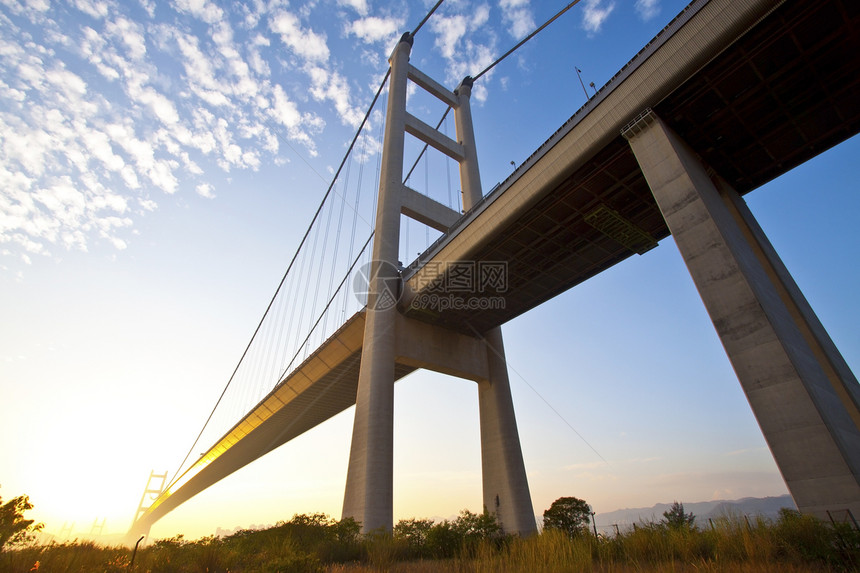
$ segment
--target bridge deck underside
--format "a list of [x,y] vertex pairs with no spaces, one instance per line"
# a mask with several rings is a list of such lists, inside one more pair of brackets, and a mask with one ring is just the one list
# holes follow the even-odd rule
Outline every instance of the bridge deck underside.
[[[860,128],[860,3],[853,0],[829,0],[817,2],[787,1],[663,99],[647,104],[682,136],[700,156],[741,193],[746,193],[857,133]],[[633,155],[620,133],[609,144],[531,204],[508,226],[497,228],[463,258],[476,261],[508,261],[508,286],[503,309],[475,310],[449,310],[433,313],[414,313],[414,317],[468,332],[483,332],[509,320],[631,256],[635,253],[586,222],[586,215],[603,204],[659,241],[669,233]]]

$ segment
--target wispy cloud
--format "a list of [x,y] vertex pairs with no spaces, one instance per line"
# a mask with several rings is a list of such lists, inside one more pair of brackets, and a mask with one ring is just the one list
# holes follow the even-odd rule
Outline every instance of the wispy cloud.
[[614,1],[605,2],[604,0],[586,0],[584,7],[582,25],[585,30],[590,34],[595,34],[599,32],[606,20],[614,10],[615,6]]
[[195,190],[197,194],[203,197],[211,199],[215,197],[214,192],[213,186],[208,183],[202,183],[196,186]]
[[367,0],[338,0],[338,5],[349,7],[353,9],[361,15],[366,15],[369,9],[368,5]]
[[533,16],[530,9],[529,0],[501,0],[499,4],[503,14],[503,18],[508,28],[508,31],[513,38],[520,39],[529,34],[535,27]]
[[[488,4],[482,4],[465,12],[437,16],[430,20],[430,28],[436,36],[434,44],[446,61],[446,79],[454,85],[466,76],[476,74],[489,65],[495,59],[497,40],[496,36],[485,28],[490,16],[490,10]],[[478,101],[484,101],[487,96],[486,83],[475,84],[472,96]],[[460,8],[467,8],[464,6],[454,5]]]
[[174,5],[179,11],[188,13],[200,20],[209,24],[213,24],[221,20],[224,16],[223,10],[215,4],[206,0],[175,0]]
[[601,461],[599,462],[591,462],[572,464],[567,465],[563,467],[563,469],[569,471],[590,470],[599,469],[607,467],[607,463]]
[[354,35],[366,43],[382,43],[385,45],[392,45],[399,32],[403,31],[405,25],[403,19],[390,17],[379,17],[373,16],[353,21],[346,28],[347,34]]
[[350,88],[346,78],[337,72],[332,72],[318,66],[312,66],[305,69],[311,78],[310,94],[319,101],[328,101],[334,104],[335,109],[343,122],[353,127],[357,127],[364,114],[362,110],[351,105]]
[[[326,34],[304,23],[307,15],[257,0],[230,7],[206,0],[178,0],[157,10],[150,0],[142,0],[143,13],[113,0],[75,0],[61,9],[45,1],[0,3],[0,147],[0,253],[30,263],[34,254],[52,254],[56,248],[86,250],[97,240],[119,249],[127,248],[135,218],[156,210],[161,195],[193,190],[201,197],[215,198],[213,183],[199,180],[213,166],[223,171],[259,169],[266,161],[281,163],[279,137],[302,147],[309,156],[317,155],[316,139],[325,127],[322,105],[348,126],[357,125],[364,113],[355,101],[354,88],[333,62]],[[398,18],[368,17],[353,22],[348,32],[369,44],[383,44],[404,22]],[[344,3],[364,16],[369,8],[366,2],[354,0]],[[378,145],[367,145],[366,154],[378,153]]]
[[657,16],[660,11],[660,4],[659,0],[636,0],[635,9],[643,20],[647,21]]
[[329,59],[330,53],[324,34],[319,34],[310,29],[303,28],[297,16],[285,10],[281,10],[274,15],[270,23],[271,30],[280,35],[281,40],[299,56],[307,60],[315,62],[323,62]]
[[726,456],[734,456],[750,454],[758,454],[769,451],[766,447],[757,447],[753,448],[748,448],[731,451],[723,453]]

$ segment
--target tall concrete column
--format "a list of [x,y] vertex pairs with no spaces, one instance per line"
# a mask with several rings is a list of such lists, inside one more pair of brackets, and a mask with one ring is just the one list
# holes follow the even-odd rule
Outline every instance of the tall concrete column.
[[[494,513],[506,532],[526,535],[536,533],[536,525],[518,433],[511,394],[501,328],[496,327],[484,334],[489,370],[488,380],[479,383],[479,407],[482,457],[483,501],[485,509]],[[464,146],[465,159],[460,164],[461,183],[464,210],[468,212],[482,197],[482,192],[470,106],[470,97],[473,80],[467,76],[455,92],[459,104],[455,111],[455,120],[458,142]]]
[[495,327],[483,335],[487,346],[489,373],[489,380],[478,383],[482,463],[483,499],[484,507],[495,514],[505,532],[526,535],[536,533],[536,523],[518,433],[510,387],[502,337],[501,328]]
[[624,132],[707,309],[783,477],[799,509],[827,520],[827,511],[838,517],[848,510],[860,517],[860,413],[858,409],[859,385],[737,192],[717,177],[712,178],[695,153],[651,111]]
[[476,141],[474,133],[470,103],[471,90],[473,85],[473,78],[466,76],[454,92],[459,103],[455,111],[455,124],[457,140],[464,148],[465,159],[459,163],[461,185],[462,203],[464,212],[469,210],[482,199],[482,188],[477,153]]
[[354,424],[342,516],[353,518],[361,523],[364,533],[378,528],[391,529],[393,522],[393,406],[395,371],[395,337],[396,301],[389,298],[397,288],[399,277],[397,272],[406,111],[407,77],[412,40],[411,34],[405,34],[390,57],[391,70],[375,231],[363,347],[359,375]]

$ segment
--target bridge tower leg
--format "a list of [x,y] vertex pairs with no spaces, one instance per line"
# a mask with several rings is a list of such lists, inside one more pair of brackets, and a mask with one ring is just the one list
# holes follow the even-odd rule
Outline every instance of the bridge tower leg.
[[707,309],[783,477],[799,509],[822,518],[860,514],[860,386],[738,193],[701,163],[699,157],[650,110],[623,130]]
[[[484,507],[489,511],[495,513],[506,532],[526,535],[536,532],[536,524],[518,433],[510,388],[501,327],[495,327],[484,335],[486,346],[489,373],[488,380],[479,382],[479,408],[481,436],[483,496]],[[460,163],[460,171],[464,210],[469,211],[483,196],[470,105],[472,79],[467,77],[455,91],[459,103],[455,110],[455,123],[459,142],[464,148],[464,159]]]
[[[140,518],[150,506],[153,499],[157,498],[166,488],[168,484],[167,480],[168,472],[158,474],[152,469],[143,493],[133,522],[126,536],[126,543],[132,544],[140,535],[149,536],[151,525],[141,525]],[[154,484],[158,482],[158,487]]]
[[400,195],[403,185],[403,166],[409,57],[413,38],[407,32],[398,44],[390,58],[391,69],[376,221],[362,355],[359,374],[355,416],[345,492],[343,517],[352,517],[361,523],[364,532],[381,528],[391,530],[393,521],[393,404],[395,375],[396,291],[399,280],[397,265],[400,228],[401,200]]

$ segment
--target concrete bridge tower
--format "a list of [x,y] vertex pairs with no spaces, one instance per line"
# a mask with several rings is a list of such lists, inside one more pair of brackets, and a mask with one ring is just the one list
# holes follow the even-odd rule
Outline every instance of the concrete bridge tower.
[[[526,535],[537,531],[516,425],[500,328],[471,336],[408,318],[397,309],[396,300],[402,286],[398,266],[398,255],[401,213],[444,232],[459,218],[460,214],[403,185],[404,144],[406,132],[459,162],[464,209],[468,210],[483,197],[470,109],[471,78],[466,78],[453,93],[411,65],[409,59],[413,38],[409,32],[403,36],[390,57],[391,71],[372,262],[354,424],[343,511],[343,516],[357,519],[365,532],[380,528],[391,530],[393,522],[393,389],[398,365],[425,368],[473,380],[478,383],[483,481],[483,501],[485,509],[494,513],[506,532]],[[406,112],[407,85],[410,80],[455,110],[457,142]]]

